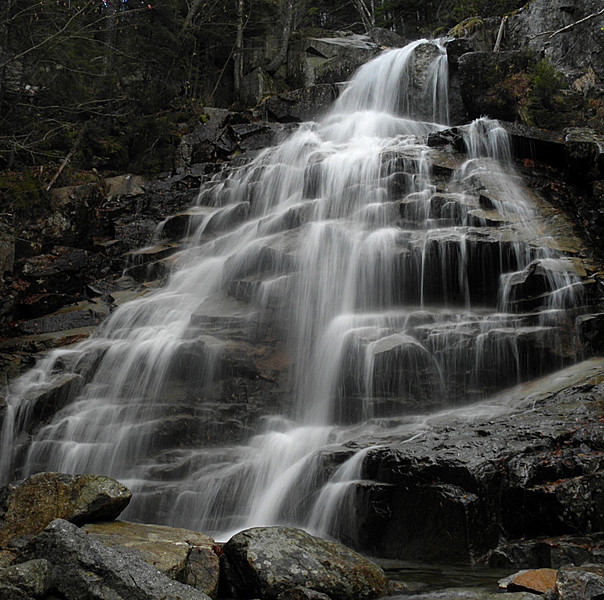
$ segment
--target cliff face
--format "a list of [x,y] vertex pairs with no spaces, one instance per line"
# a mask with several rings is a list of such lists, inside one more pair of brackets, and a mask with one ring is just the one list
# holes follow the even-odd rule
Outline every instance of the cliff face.
[[509,19],[504,41],[509,48],[530,50],[540,58],[545,58],[558,68],[573,74],[576,78],[581,77],[591,69],[600,80],[604,79],[604,14],[601,3],[597,0],[538,0],[529,3]]

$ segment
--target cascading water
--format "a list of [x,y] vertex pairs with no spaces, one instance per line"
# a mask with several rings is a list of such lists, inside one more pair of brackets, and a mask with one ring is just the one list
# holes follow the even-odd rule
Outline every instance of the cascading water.
[[[438,156],[426,144],[426,135],[445,128],[447,118],[446,55],[439,43],[420,41],[382,55],[359,70],[329,114],[318,124],[304,124],[286,141],[203,188],[188,246],[175,257],[173,270],[164,288],[118,308],[94,337],[74,348],[55,351],[11,387],[2,437],[3,480],[42,470],[104,473],[131,486],[136,496],[126,516],[199,529],[214,534],[259,524],[296,523],[327,534],[353,536],[338,525],[348,484],[362,480],[362,453],[342,443],[386,431],[411,440],[426,423],[421,414],[435,408],[467,402],[557,365],[544,349],[543,338],[559,336],[564,310],[578,301],[571,293],[578,277],[552,245],[536,243],[548,238],[508,170],[509,146],[497,124],[482,119],[465,132],[468,161]],[[276,373],[283,366],[278,389],[280,407],[267,406],[261,418],[233,417],[233,411],[250,411],[248,393],[257,380],[270,380],[257,365],[266,364]],[[40,429],[32,432],[30,422],[40,395],[66,373],[74,375],[62,408]],[[518,290],[536,272],[544,291],[527,306]],[[228,382],[233,376],[248,382],[231,394]],[[227,442],[231,425],[239,432],[238,444]]]

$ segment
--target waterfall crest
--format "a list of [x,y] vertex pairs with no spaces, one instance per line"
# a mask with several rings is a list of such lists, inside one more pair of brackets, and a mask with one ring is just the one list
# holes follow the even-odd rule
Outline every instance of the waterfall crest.
[[[178,254],[165,287],[116,309],[94,337],[73,348],[54,351],[11,387],[2,437],[3,480],[43,470],[102,473],[118,478],[133,489],[135,498],[126,515],[220,534],[252,525],[290,523],[311,527],[323,534],[352,536],[338,525],[348,483],[363,480],[362,455],[350,441],[389,431],[406,440],[421,432],[428,411],[480,399],[498,389],[562,364],[567,357],[551,354],[557,339],[564,338],[564,348],[576,345],[565,310],[582,303],[573,290],[579,278],[572,262],[551,243],[511,171],[509,144],[496,123],[482,119],[466,131],[467,159],[439,154],[425,143],[427,134],[444,129],[448,118],[446,53],[438,43],[421,40],[401,49],[386,52],[360,69],[322,122],[304,124],[290,138],[206,185],[199,194],[200,216],[186,248]],[[67,373],[75,378],[61,409],[38,431],[29,428],[37,397]],[[523,305],[522,285],[537,271],[543,294],[529,307]],[[274,386],[278,402],[251,406],[250,395],[263,394],[262,381]],[[233,378],[243,385],[230,388]]]

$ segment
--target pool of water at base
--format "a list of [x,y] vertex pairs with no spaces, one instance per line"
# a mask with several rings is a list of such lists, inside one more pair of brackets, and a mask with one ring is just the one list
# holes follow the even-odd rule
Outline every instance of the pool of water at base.
[[459,591],[461,599],[468,592],[468,598],[474,597],[474,594],[492,594],[500,591],[497,581],[515,572],[515,569],[495,569],[487,566],[465,565],[435,565],[374,558],[373,560],[381,566],[391,581],[401,584],[405,587],[395,591],[395,595],[389,598],[412,598],[416,594],[421,594],[422,598],[435,598],[442,597],[439,592],[447,591],[452,593],[449,597],[455,597]]

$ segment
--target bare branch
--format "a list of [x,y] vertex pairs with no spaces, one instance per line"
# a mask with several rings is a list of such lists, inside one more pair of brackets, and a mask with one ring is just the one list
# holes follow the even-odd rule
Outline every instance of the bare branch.
[[549,35],[548,39],[551,39],[557,35],[564,32],[569,30],[574,27],[587,21],[604,14],[604,8],[598,12],[591,14],[558,30],[554,31],[551,30],[542,32],[530,38],[532,40],[542,36]]

